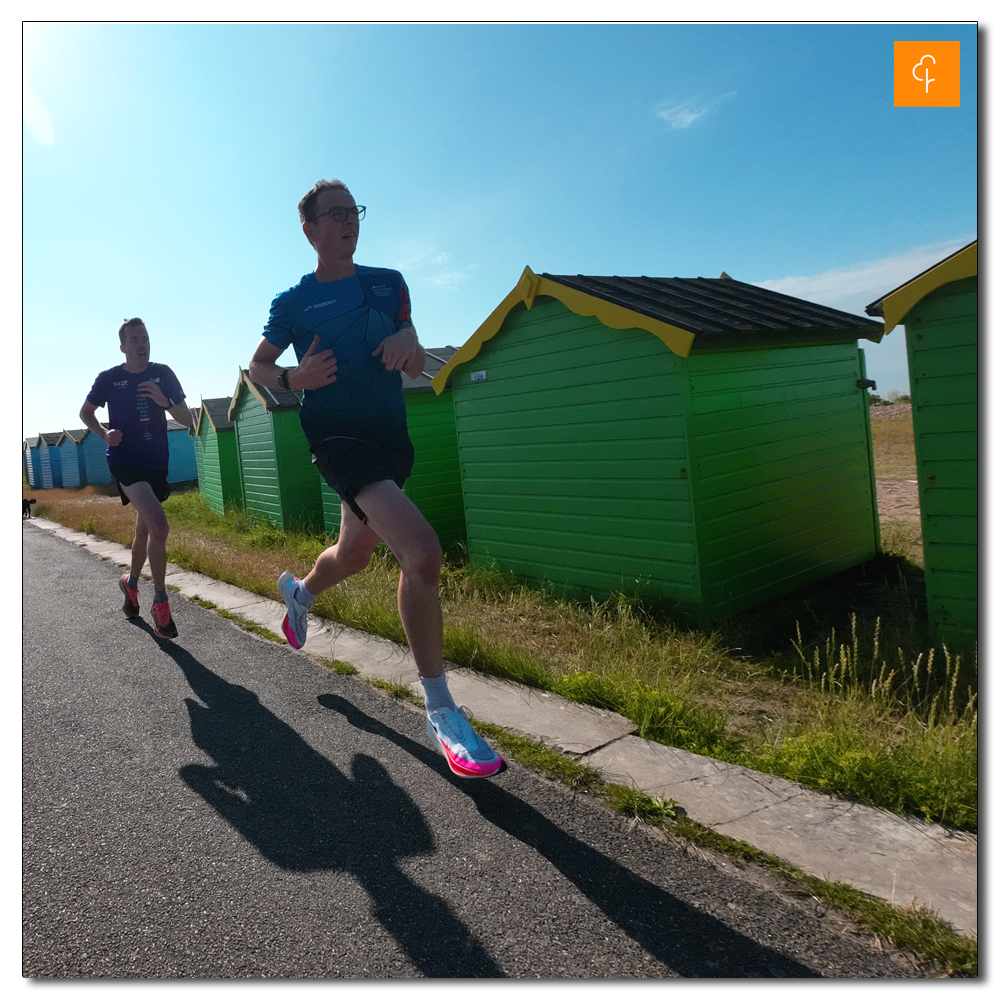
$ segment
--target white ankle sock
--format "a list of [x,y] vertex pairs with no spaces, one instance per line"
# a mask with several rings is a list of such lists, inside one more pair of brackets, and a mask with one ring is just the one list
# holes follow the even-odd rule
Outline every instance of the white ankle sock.
[[421,677],[420,679],[425,692],[425,701],[426,711],[428,715],[437,710],[444,708],[458,709],[448,688],[446,671],[442,671],[438,677],[431,678]]
[[312,594],[305,585],[304,581],[300,580],[297,585],[296,594],[296,600],[305,608],[310,608],[316,599],[316,595]]

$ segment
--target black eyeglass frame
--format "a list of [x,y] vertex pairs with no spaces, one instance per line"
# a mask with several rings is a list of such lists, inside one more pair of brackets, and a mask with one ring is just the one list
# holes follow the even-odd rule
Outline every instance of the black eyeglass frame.
[[[355,215],[357,221],[363,220],[366,212],[366,206],[354,206],[353,208],[345,206],[335,206],[325,211],[317,214],[315,218],[314,223],[319,221],[323,216],[330,215],[337,223],[342,223],[347,221],[349,214]],[[338,218],[337,213],[343,213],[342,218]]]

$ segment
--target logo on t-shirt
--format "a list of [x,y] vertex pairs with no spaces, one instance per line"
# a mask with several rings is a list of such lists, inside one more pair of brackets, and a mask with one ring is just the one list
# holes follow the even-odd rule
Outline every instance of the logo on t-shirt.
[[381,297],[391,296],[392,292],[392,287],[387,285],[379,285],[377,286],[372,286],[372,291],[374,295]]
[[303,311],[304,312],[323,307],[333,304],[336,304],[337,299],[330,299],[322,302],[313,304],[306,307]]
[[128,380],[123,381],[114,381],[113,384],[114,387],[125,387],[129,385]]

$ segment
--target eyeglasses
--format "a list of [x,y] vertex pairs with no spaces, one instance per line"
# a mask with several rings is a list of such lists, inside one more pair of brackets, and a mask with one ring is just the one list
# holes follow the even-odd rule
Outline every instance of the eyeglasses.
[[336,206],[316,215],[316,223],[321,218],[327,215],[331,216],[336,222],[341,223],[345,222],[350,216],[359,221],[365,218],[366,206],[345,207],[343,206]]

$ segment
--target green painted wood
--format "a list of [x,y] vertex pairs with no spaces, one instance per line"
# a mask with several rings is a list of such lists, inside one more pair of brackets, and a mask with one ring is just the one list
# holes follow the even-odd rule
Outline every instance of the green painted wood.
[[955,649],[973,647],[978,639],[978,280],[971,278],[943,286],[918,302],[903,319],[906,335],[921,513],[929,626],[935,639]]
[[[576,588],[609,591],[651,587],[680,601],[696,602],[699,597],[690,489],[684,470],[688,463],[678,360],[658,339],[641,330],[612,331],[592,318],[578,317],[551,299],[537,299],[532,310],[514,309],[498,335],[486,343],[475,360],[458,368],[452,380],[471,561]],[[472,383],[470,374],[486,370],[486,381]]]
[[[831,344],[690,356],[686,362],[691,398],[690,436],[704,610],[712,619],[732,614],[872,558],[878,550],[877,526],[866,397],[856,384],[864,373],[856,344]],[[803,422],[800,416],[807,401],[820,402],[823,417]]]
[[[512,309],[498,335],[484,345],[476,358],[457,369],[452,379],[470,551],[473,562],[496,564],[517,573],[592,591],[648,587],[672,599],[697,605],[705,617],[720,618],[874,557],[878,540],[867,399],[857,385],[864,364],[855,342],[710,353],[679,359],[646,331],[606,329],[596,319],[579,317],[550,299],[538,299],[532,310]],[[471,381],[473,372],[486,372],[485,381]]]
[[215,431],[207,417],[203,413],[198,434],[194,441],[199,487],[210,509],[221,515],[228,508],[241,505],[242,493],[235,430]]
[[243,502],[246,509],[286,530],[299,528],[314,529],[322,526],[322,510],[318,475],[311,463],[311,456],[295,409],[268,413],[257,399],[245,387],[240,389],[240,397],[234,417]]

